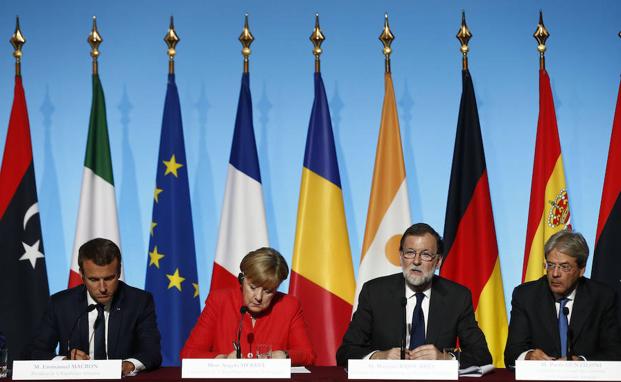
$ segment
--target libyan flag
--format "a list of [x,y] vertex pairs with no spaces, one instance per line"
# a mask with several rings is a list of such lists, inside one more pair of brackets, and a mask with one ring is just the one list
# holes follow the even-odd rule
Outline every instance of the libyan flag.
[[6,337],[10,360],[26,357],[24,350],[36,326],[41,318],[49,296],[48,284],[42,239],[28,116],[21,76],[17,76],[15,80],[14,101],[11,113],[0,174],[0,290],[3,294],[0,298],[0,329]]

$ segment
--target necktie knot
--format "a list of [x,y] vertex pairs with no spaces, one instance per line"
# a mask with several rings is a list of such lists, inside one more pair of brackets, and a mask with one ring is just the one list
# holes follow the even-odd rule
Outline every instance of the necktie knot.
[[421,303],[425,296],[424,293],[420,292],[417,292],[415,295],[415,296],[417,300],[417,305],[419,305]]

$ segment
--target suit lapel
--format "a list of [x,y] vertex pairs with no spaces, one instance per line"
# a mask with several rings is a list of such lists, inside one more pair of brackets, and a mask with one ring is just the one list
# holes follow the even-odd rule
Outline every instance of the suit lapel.
[[[400,328],[395,334],[394,338],[391,342],[400,346],[404,328],[407,330],[406,326],[407,320],[405,308],[401,304],[402,300],[405,296],[405,279],[401,273],[400,277],[396,277],[396,281],[393,286],[393,290],[391,291],[390,296],[401,296],[400,298],[395,300],[395,303],[390,302],[391,310],[398,313],[390,315],[392,324],[390,327],[395,328]],[[393,338],[393,330],[391,330],[389,338]],[[387,302],[392,301],[394,298],[390,298]]]
[[119,282],[118,288],[112,302],[110,309],[108,321],[108,327],[107,350],[108,358],[111,359],[115,358],[116,350],[120,329],[123,319],[124,312],[122,308],[124,297],[123,288],[124,290],[124,283]]
[[556,355],[560,356],[561,353],[560,348],[560,339],[558,325],[558,316],[556,311],[555,300],[553,295],[549,288],[547,278],[545,275],[539,279],[539,286],[540,292],[536,294],[539,296],[545,296],[542,302],[541,310],[543,319],[542,322],[547,333],[551,333],[553,343]]
[[586,323],[587,317],[589,316],[589,312],[592,308],[592,303],[593,299],[590,295],[590,292],[587,287],[582,278],[580,278],[576,291],[575,298],[572,308],[571,317],[569,328],[571,329],[573,340],[571,346],[575,344],[577,338],[579,338],[580,334]]
[[442,325],[446,323],[441,317],[445,317],[445,309],[446,305],[445,301],[446,297],[446,291],[442,284],[441,280],[438,277],[434,276],[432,281],[431,294],[428,316],[426,317],[427,327],[426,338],[425,343],[429,344],[436,343],[437,338],[440,334]]

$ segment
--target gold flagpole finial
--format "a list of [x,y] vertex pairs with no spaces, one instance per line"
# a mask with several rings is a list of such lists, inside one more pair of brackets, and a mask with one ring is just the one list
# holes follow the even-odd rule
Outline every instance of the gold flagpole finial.
[[320,56],[322,53],[321,45],[325,38],[323,34],[320,29],[319,20],[319,15],[317,12],[315,23],[315,27],[309,39],[313,44],[314,48],[313,49],[313,53],[315,57],[315,72],[318,73],[320,72]]
[[385,56],[385,73],[391,73],[390,60],[390,56],[392,52],[391,45],[392,42],[395,38],[390,29],[388,19],[388,15],[389,14],[385,13],[384,27],[379,37],[379,39],[382,43],[384,47],[383,49],[383,53]]
[[242,46],[242,54],[244,59],[244,63],[243,68],[244,73],[249,73],[249,57],[251,53],[250,46],[254,40],[254,36],[252,34],[249,29],[248,20],[248,15],[246,12],[244,26],[242,32],[239,37],[239,41],[241,42]]
[[13,55],[15,58],[15,66],[16,76],[21,76],[21,69],[22,47],[27,42],[21,31],[20,26],[19,20],[19,16],[16,16],[16,25],[14,33],[9,40],[14,49]]
[[163,39],[167,45],[168,48],[167,53],[169,57],[169,74],[174,74],[174,58],[176,54],[176,46],[180,39],[175,30],[174,25],[174,20],[172,15],[170,18],[170,23],[169,28]]
[[543,22],[542,12],[540,9],[539,16],[539,22],[533,36],[537,41],[538,44],[537,49],[540,55],[540,69],[545,69],[545,58],[546,44],[545,46],[546,41],[550,35],[548,31]]
[[93,16],[93,20],[92,29],[91,33],[89,33],[87,40],[90,46],[91,46],[91,50],[90,54],[92,58],[92,62],[93,74],[98,74],[98,57],[100,54],[99,50],[99,46],[103,41],[103,40],[97,29],[96,16]]
[[472,36],[473,36],[468,27],[466,23],[465,13],[462,9],[462,16],[461,25],[456,36],[459,41],[460,41],[461,45],[460,50],[463,56],[462,62],[462,66],[463,70],[468,70],[468,56],[469,48],[468,43]]

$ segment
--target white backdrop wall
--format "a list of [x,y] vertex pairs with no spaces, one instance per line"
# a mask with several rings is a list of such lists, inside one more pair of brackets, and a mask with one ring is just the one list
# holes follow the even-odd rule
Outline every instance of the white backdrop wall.
[[15,14],[21,17],[22,29],[28,41],[24,49],[23,76],[28,102],[44,242],[51,292],[66,288],[75,228],[91,98],[91,62],[86,37],[91,27],[91,16],[96,15],[104,42],[101,47],[100,73],[106,97],[126,278],[131,285],[144,286],[149,228],[167,70],[166,47],[162,40],[172,14],[180,37],[176,65],[185,133],[202,300],[208,293],[242,67],[239,37],[245,11],[250,14],[250,27],[257,40],[252,46],[251,71],[255,127],[264,187],[270,242],[291,260],[305,140],[313,94],[313,59],[309,37],[318,11],[325,36],[322,70],[332,113],[354,266],[358,268],[383,97],[383,58],[378,37],[387,10],[395,37],[392,66],[400,117],[413,221],[426,221],[442,233],[461,85],[461,59],[456,34],[463,8],[472,33],[470,63],[478,101],[507,305],[513,288],[520,283],[538,109],[538,58],[533,34],[541,8],[551,36],[548,41],[547,68],[551,76],[574,226],[593,245],[619,77],[621,2],[615,0],[573,1],[549,0],[500,1],[490,0],[428,1],[164,1],[160,0],[87,2],[74,0],[45,1],[0,2],[0,77],[0,151],[4,146],[13,90],[14,62],[8,39],[13,32]]

